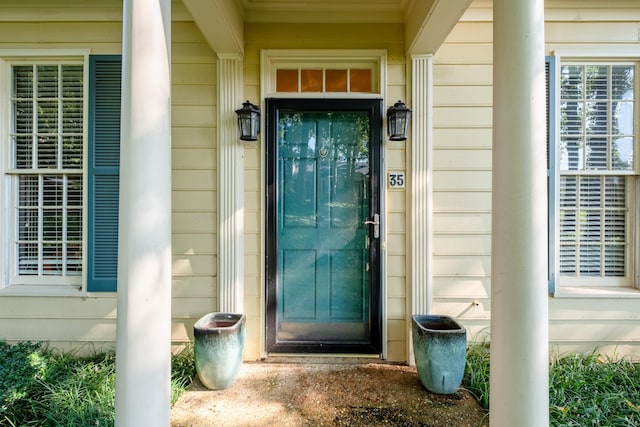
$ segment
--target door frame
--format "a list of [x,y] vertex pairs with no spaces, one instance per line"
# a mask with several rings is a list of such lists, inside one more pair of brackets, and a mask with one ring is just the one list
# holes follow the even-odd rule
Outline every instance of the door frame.
[[327,353],[382,354],[383,322],[382,256],[381,247],[382,234],[376,239],[373,235],[373,227],[369,228],[370,243],[369,274],[370,291],[369,314],[369,328],[370,340],[368,344],[342,342],[328,343],[314,342],[277,342],[276,336],[277,322],[278,281],[277,258],[277,199],[277,130],[278,112],[282,110],[297,111],[368,111],[371,119],[370,128],[370,213],[370,218],[377,214],[382,218],[381,206],[382,190],[381,185],[383,141],[383,100],[370,98],[354,99],[332,98],[266,98],[266,118],[265,159],[266,181],[265,202],[266,206],[265,225],[265,309],[266,349],[267,353]]

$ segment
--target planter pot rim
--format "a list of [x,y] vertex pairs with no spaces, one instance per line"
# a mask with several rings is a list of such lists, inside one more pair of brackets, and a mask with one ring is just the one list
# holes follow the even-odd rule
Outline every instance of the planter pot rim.
[[456,320],[448,316],[442,315],[412,315],[412,321],[420,333],[436,332],[439,334],[466,334],[466,328],[458,323]]
[[194,330],[199,331],[226,330],[236,329],[242,324],[244,323],[246,317],[244,314],[236,313],[212,312],[201,317],[194,325]]

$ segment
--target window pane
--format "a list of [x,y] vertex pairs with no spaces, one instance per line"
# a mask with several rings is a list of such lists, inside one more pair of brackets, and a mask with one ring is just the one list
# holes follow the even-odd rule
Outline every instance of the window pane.
[[583,276],[596,276],[596,277],[601,275],[601,250],[599,245],[580,245],[580,275]]
[[633,88],[635,67],[632,65],[614,65],[612,68],[612,77],[611,82],[612,90],[612,99],[617,100],[633,100],[634,98]]
[[577,271],[576,268],[576,247],[573,245],[569,246],[567,245],[561,245],[560,248],[559,262],[559,266],[560,274],[564,276],[576,276]]
[[53,275],[57,276],[62,275],[62,266],[63,262],[62,255],[62,243],[45,243],[43,246],[43,275]]
[[583,129],[584,103],[575,101],[567,101],[562,103],[561,132],[562,135],[583,135]]
[[38,245],[35,243],[19,243],[17,248],[18,256],[18,274],[23,275],[38,275],[39,269],[39,260]]
[[607,208],[626,208],[626,178],[623,176],[613,176],[611,177],[605,177],[605,204]]
[[42,135],[38,137],[37,151],[38,161],[38,168],[57,168],[57,150],[58,152],[57,143],[57,136],[46,136]]
[[44,98],[58,98],[58,65],[42,65],[37,67],[37,98],[43,99]]
[[66,271],[67,275],[74,276],[80,275],[82,271],[82,253],[81,244],[67,244],[67,260],[66,258],[67,265],[67,269]]
[[372,84],[372,75],[370,69],[350,69],[350,92],[362,92],[367,93],[373,91]]
[[37,241],[39,236],[38,229],[38,210],[31,208],[18,208],[18,239],[22,241]]
[[573,208],[576,206],[577,198],[577,177],[573,176],[560,176],[560,207],[568,207]]
[[20,134],[33,133],[34,129],[34,124],[33,105],[32,101],[28,100],[29,101],[18,101],[14,103],[14,132]]
[[576,239],[576,210],[562,210],[560,214],[560,239],[561,243],[566,243],[571,242],[575,243]]
[[578,100],[582,99],[583,91],[583,66],[578,66],[566,65],[561,67],[561,99],[571,99]]
[[621,137],[619,138],[614,138],[612,144],[613,144],[612,151],[612,170],[633,170],[633,138],[629,137]]
[[592,100],[606,100],[608,93],[608,71],[609,67],[605,65],[588,65],[586,68],[586,98]]
[[347,70],[336,70],[326,69],[326,85],[325,92],[347,92]]
[[14,144],[15,148],[15,157],[14,168],[32,168],[33,152],[33,138],[30,134],[28,135],[17,135],[13,137]]
[[592,169],[607,170],[607,153],[608,155],[607,138],[596,138],[592,137],[587,139],[586,159],[587,169]]
[[82,99],[84,90],[83,87],[83,67],[80,65],[66,65],[62,67],[62,76],[63,88],[62,86],[63,93],[62,98],[73,98]]
[[612,123],[612,133],[620,135],[630,135],[634,134],[634,103],[627,101],[619,101],[614,104]]
[[585,132],[588,134],[601,134],[605,135],[608,134],[608,121],[609,113],[608,109],[609,103],[605,101],[606,102],[586,102],[586,127]]
[[600,242],[601,238],[601,212],[597,209],[592,211],[582,211],[580,217],[579,225],[580,235],[580,242]]
[[560,170],[580,170],[584,168],[583,164],[584,150],[583,143],[581,138],[561,138],[560,157]]
[[43,200],[43,206],[63,206],[63,190],[64,180],[63,176],[57,175],[49,175],[47,176],[43,176],[43,192],[42,196]]
[[301,72],[301,92],[323,92],[323,70],[316,70],[303,69]]
[[62,228],[63,222],[62,213],[61,209],[42,209],[43,217],[43,240],[48,240],[59,241],[63,239],[63,232]]
[[298,69],[291,70],[283,69],[278,69],[276,73],[276,92],[298,92]]
[[75,210],[69,210],[67,213],[67,239],[70,241],[82,241],[82,211],[78,209]]
[[67,206],[82,206],[82,198],[83,184],[81,175],[69,175],[67,178]]
[[595,207],[599,208],[601,205],[601,177],[580,177],[580,208],[591,207]]
[[625,254],[625,247],[618,245],[605,245],[605,275],[609,277],[624,277],[626,274],[625,267],[626,263]]
[[62,132],[67,133],[73,133],[82,134],[83,130],[83,103],[81,99],[77,101],[65,101],[63,105]]
[[62,141],[63,145],[63,149],[62,168],[69,169],[81,169],[83,164],[83,149],[82,145],[83,141],[81,135],[75,136],[64,136]]
[[626,243],[626,213],[623,211],[615,211],[611,212],[607,212],[605,215],[605,228],[606,232],[604,240],[608,243],[614,242],[623,244]]
[[19,207],[36,207],[40,205],[39,198],[39,177],[34,175],[24,175],[19,177],[19,184],[18,203]]
[[38,110],[37,118],[38,122],[38,133],[58,133],[58,101],[39,101],[37,106]]
[[13,96],[16,98],[33,98],[33,66],[14,66],[13,69],[14,74],[13,85]]

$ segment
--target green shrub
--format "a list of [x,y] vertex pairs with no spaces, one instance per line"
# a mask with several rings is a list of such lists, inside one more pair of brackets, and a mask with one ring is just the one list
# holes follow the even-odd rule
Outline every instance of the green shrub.
[[39,343],[21,342],[12,346],[1,340],[0,345],[0,389],[0,425],[4,420],[21,419],[31,413],[31,396],[37,396],[40,382],[46,377],[48,370],[46,352]]
[[[37,343],[21,342],[12,346],[0,340],[0,415],[0,426],[54,426],[105,427],[114,425],[115,385],[115,353],[105,352],[85,357],[51,351]],[[172,358],[171,396],[172,405],[191,382],[195,374],[192,349],[188,348]]]

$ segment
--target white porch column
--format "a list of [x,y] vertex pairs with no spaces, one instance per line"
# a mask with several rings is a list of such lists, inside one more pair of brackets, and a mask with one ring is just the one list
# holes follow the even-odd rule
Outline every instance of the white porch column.
[[116,361],[116,426],[169,426],[170,418],[171,314],[171,112],[170,49],[171,0],[124,0],[123,23],[123,72],[120,183]]
[[493,153],[491,328],[491,370],[490,423],[492,427],[532,426],[549,426],[548,372],[547,220],[545,125],[544,17],[544,0],[494,0]]
[[[412,109],[410,150],[409,157],[411,161],[411,177],[409,182],[411,190],[410,199],[411,230],[409,231],[411,248],[411,314],[427,314],[431,312],[432,296],[432,180],[432,137],[431,133],[432,95],[430,88],[432,84],[432,55],[411,55],[412,92],[411,101]],[[409,362],[414,365],[411,337],[409,333]]]
[[[218,139],[217,143],[218,163],[218,248],[218,286],[219,310],[225,312],[244,313],[243,300],[243,274],[244,270],[243,255],[243,217],[244,213],[243,160],[243,147],[239,139],[235,110],[242,106],[242,56],[238,54],[219,54],[217,72],[218,94]],[[259,102],[253,99],[254,104]]]

